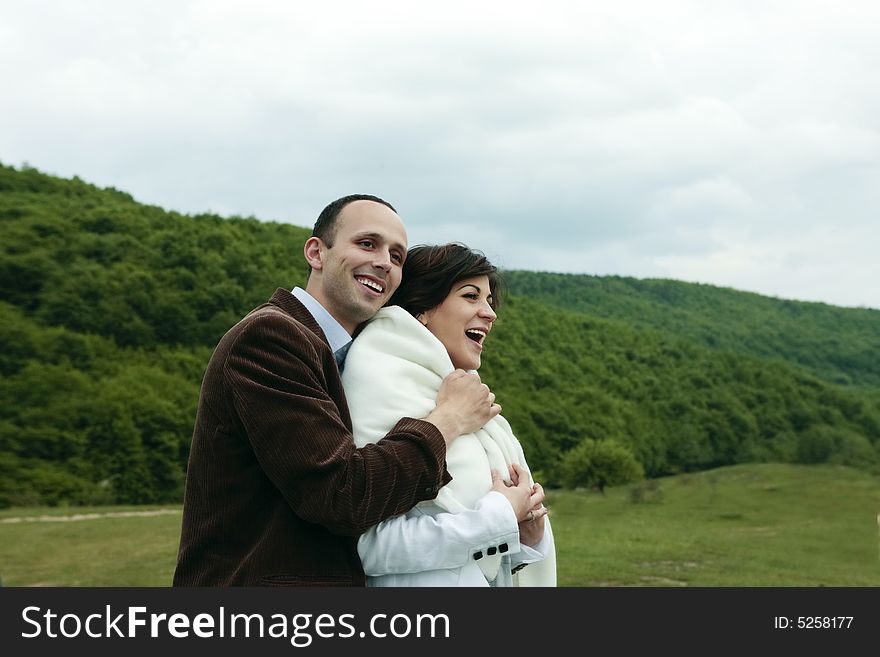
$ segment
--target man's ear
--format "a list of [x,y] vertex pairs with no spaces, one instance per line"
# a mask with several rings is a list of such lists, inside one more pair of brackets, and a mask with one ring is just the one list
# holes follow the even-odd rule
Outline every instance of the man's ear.
[[325,246],[322,240],[318,237],[312,236],[306,242],[304,246],[304,254],[305,258],[312,270],[321,270],[323,266],[323,250]]

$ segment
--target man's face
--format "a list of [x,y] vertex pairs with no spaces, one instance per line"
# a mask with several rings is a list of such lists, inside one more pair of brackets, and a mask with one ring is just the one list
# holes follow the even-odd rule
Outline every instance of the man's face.
[[345,206],[337,219],[332,248],[318,240],[319,261],[309,260],[314,270],[307,289],[350,334],[361,323],[371,318],[384,305],[399,286],[407,247],[407,236],[402,222],[398,215],[385,205],[367,200],[357,200]]

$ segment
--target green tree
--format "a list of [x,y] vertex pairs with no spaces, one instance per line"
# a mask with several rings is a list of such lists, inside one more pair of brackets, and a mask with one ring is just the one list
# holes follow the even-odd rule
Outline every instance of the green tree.
[[562,464],[562,478],[564,486],[568,488],[587,487],[585,488],[597,487],[603,494],[606,486],[623,484],[642,479],[644,475],[642,467],[627,448],[613,441],[607,440],[598,441],[587,438],[565,455]]

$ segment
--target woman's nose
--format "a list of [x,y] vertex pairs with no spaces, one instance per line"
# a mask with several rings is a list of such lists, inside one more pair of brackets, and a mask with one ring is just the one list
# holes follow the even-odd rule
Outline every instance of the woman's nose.
[[495,312],[492,307],[487,304],[481,308],[479,315],[484,318],[489,320],[490,322],[494,322],[497,317]]

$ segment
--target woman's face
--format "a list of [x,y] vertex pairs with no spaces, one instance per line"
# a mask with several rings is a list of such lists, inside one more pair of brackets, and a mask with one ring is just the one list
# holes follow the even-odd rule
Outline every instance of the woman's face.
[[445,346],[455,367],[466,370],[476,370],[480,367],[483,344],[497,316],[489,304],[492,299],[488,276],[484,275],[462,280],[454,284],[450,292],[440,305],[422,314],[420,318],[422,322]]

